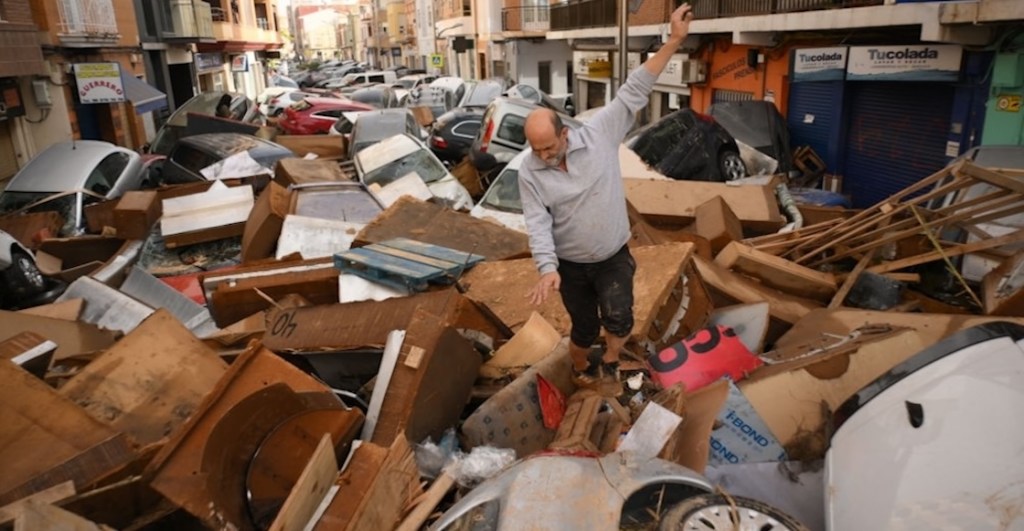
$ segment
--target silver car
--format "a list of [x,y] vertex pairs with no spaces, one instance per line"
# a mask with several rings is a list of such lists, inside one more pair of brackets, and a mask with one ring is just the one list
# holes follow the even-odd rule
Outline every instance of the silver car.
[[11,179],[0,197],[0,214],[53,211],[60,212],[65,222],[60,232],[60,236],[72,236],[84,232],[85,222],[83,210],[85,205],[107,199],[118,198],[127,191],[138,189],[143,183],[147,169],[140,155],[133,151],[100,141],[70,141],[56,144],[39,154]]

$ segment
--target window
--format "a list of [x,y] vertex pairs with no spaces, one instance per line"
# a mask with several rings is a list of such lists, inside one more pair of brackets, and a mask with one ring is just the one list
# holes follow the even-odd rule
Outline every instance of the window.
[[183,143],[179,143],[171,156],[172,160],[183,168],[198,175],[201,170],[217,162],[218,158]]
[[538,63],[538,83],[540,91],[548,94],[552,94],[552,80],[551,61],[543,61]]
[[525,121],[524,117],[512,114],[508,114],[502,119],[497,132],[497,136],[502,139],[510,141],[516,144],[526,144],[524,129]]
[[453,126],[451,131],[452,135],[470,139],[474,139],[476,136],[480,127],[481,123],[474,120],[470,120],[461,122]]
[[339,109],[333,110],[327,110],[314,113],[313,117],[321,119],[325,119],[336,120],[341,117],[342,117],[343,111]]
[[382,73],[381,75],[374,75],[368,76],[368,81],[372,83],[384,83],[385,81],[385,77]]
[[84,187],[88,190],[101,195],[105,195],[110,192],[129,163],[130,159],[129,154],[117,152],[106,156],[93,170],[90,174]]

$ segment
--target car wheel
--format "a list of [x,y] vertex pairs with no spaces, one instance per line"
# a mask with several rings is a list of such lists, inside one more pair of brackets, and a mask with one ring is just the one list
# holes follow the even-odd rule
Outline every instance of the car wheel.
[[719,164],[720,172],[724,180],[729,181],[746,177],[746,168],[738,152],[729,150],[723,150],[719,156]]
[[8,270],[8,281],[15,286],[15,290],[19,291],[24,294],[33,294],[42,291],[46,286],[45,279],[31,256],[21,251],[15,251],[12,256],[12,263]]
[[728,497],[717,494],[703,494],[685,500],[666,512],[659,527],[659,531],[704,531],[725,530],[748,531],[808,531],[807,527],[784,513],[768,505],[749,498],[734,496]]

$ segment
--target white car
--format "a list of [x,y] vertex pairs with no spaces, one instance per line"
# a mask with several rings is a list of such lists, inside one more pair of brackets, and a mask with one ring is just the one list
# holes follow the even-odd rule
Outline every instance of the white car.
[[374,184],[385,186],[413,172],[423,180],[432,195],[440,199],[453,209],[460,210],[468,210],[473,207],[472,198],[465,188],[444,166],[422,141],[406,133],[385,139],[358,152],[353,159],[359,180],[368,186]]
[[835,531],[898,529],[1021,529],[1021,501],[1024,497],[1024,427],[1016,416],[1024,406],[1024,326],[996,321],[961,331],[931,346],[891,369],[840,406],[834,415],[834,430],[825,462],[826,528]]
[[16,240],[8,233],[0,230],[0,274],[3,278],[3,289],[0,289],[0,303],[5,305],[16,304],[19,299],[23,299],[39,293],[46,289],[46,282],[36,264],[33,253]]
[[479,202],[470,212],[471,216],[496,222],[510,229],[525,233],[527,232],[518,185],[518,173],[525,159],[532,154],[532,150],[526,149],[515,156],[496,177]]
[[[286,94],[298,91],[298,88],[294,88],[275,86],[266,88],[256,99],[260,113],[267,117],[274,116],[272,105]],[[277,106],[278,111],[283,110],[283,106]]]

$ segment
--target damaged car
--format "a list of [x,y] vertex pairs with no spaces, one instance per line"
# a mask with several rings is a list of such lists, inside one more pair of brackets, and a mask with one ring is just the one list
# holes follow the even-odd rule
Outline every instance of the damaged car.
[[0,306],[7,308],[17,305],[47,290],[47,282],[36,264],[34,254],[9,234],[0,229],[0,276],[3,280],[4,289],[0,290]]
[[[234,133],[209,133],[185,138],[180,140],[158,170],[154,167],[155,178],[162,184],[178,184],[234,177],[246,177],[269,172],[279,159],[296,156],[291,150],[271,141],[249,135]],[[206,169],[245,153],[247,157],[247,167],[237,166],[235,170],[222,168],[230,173],[217,172]]]
[[150,153],[167,156],[178,140],[188,135],[188,115],[193,113],[222,118],[239,122],[258,124],[262,122],[262,116],[258,105],[245,95],[237,93],[218,91],[202,93],[192,98],[179,107],[169,118],[157,133],[153,141],[146,149]]
[[408,134],[401,134],[383,140],[355,154],[354,163],[359,180],[368,186],[374,184],[383,187],[411,173],[416,173],[434,196],[455,210],[470,210],[473,205],[471,196],[466,189],[454,176],[450,174],[441,161],[417,138]]
[[8,182],[6,188],[0,195],[0,214],[27,213],[54,211],[60,213],[64,221],[59,236],[66,237],[84,233],[86,225],[83,209],[86,205],[119,197],[128,191],[139,189],[148,178],[149,167],[138,153],[103,141],[80,140],[55,144],[34,158]]
[[644,162],[663,175],[678,180],[724,182],[746,177],[747,170],[736,141],[713,117],[687,109],[681,109],[635,131],[625,142]]
[[715,103],[708,110],[708,114],[730,134],[741,148],[745,144],[776,162],[774,169],[769,169],[766,173],[788,173],[794,170],[789,132],[785,119],[771,101],[742,101]]

